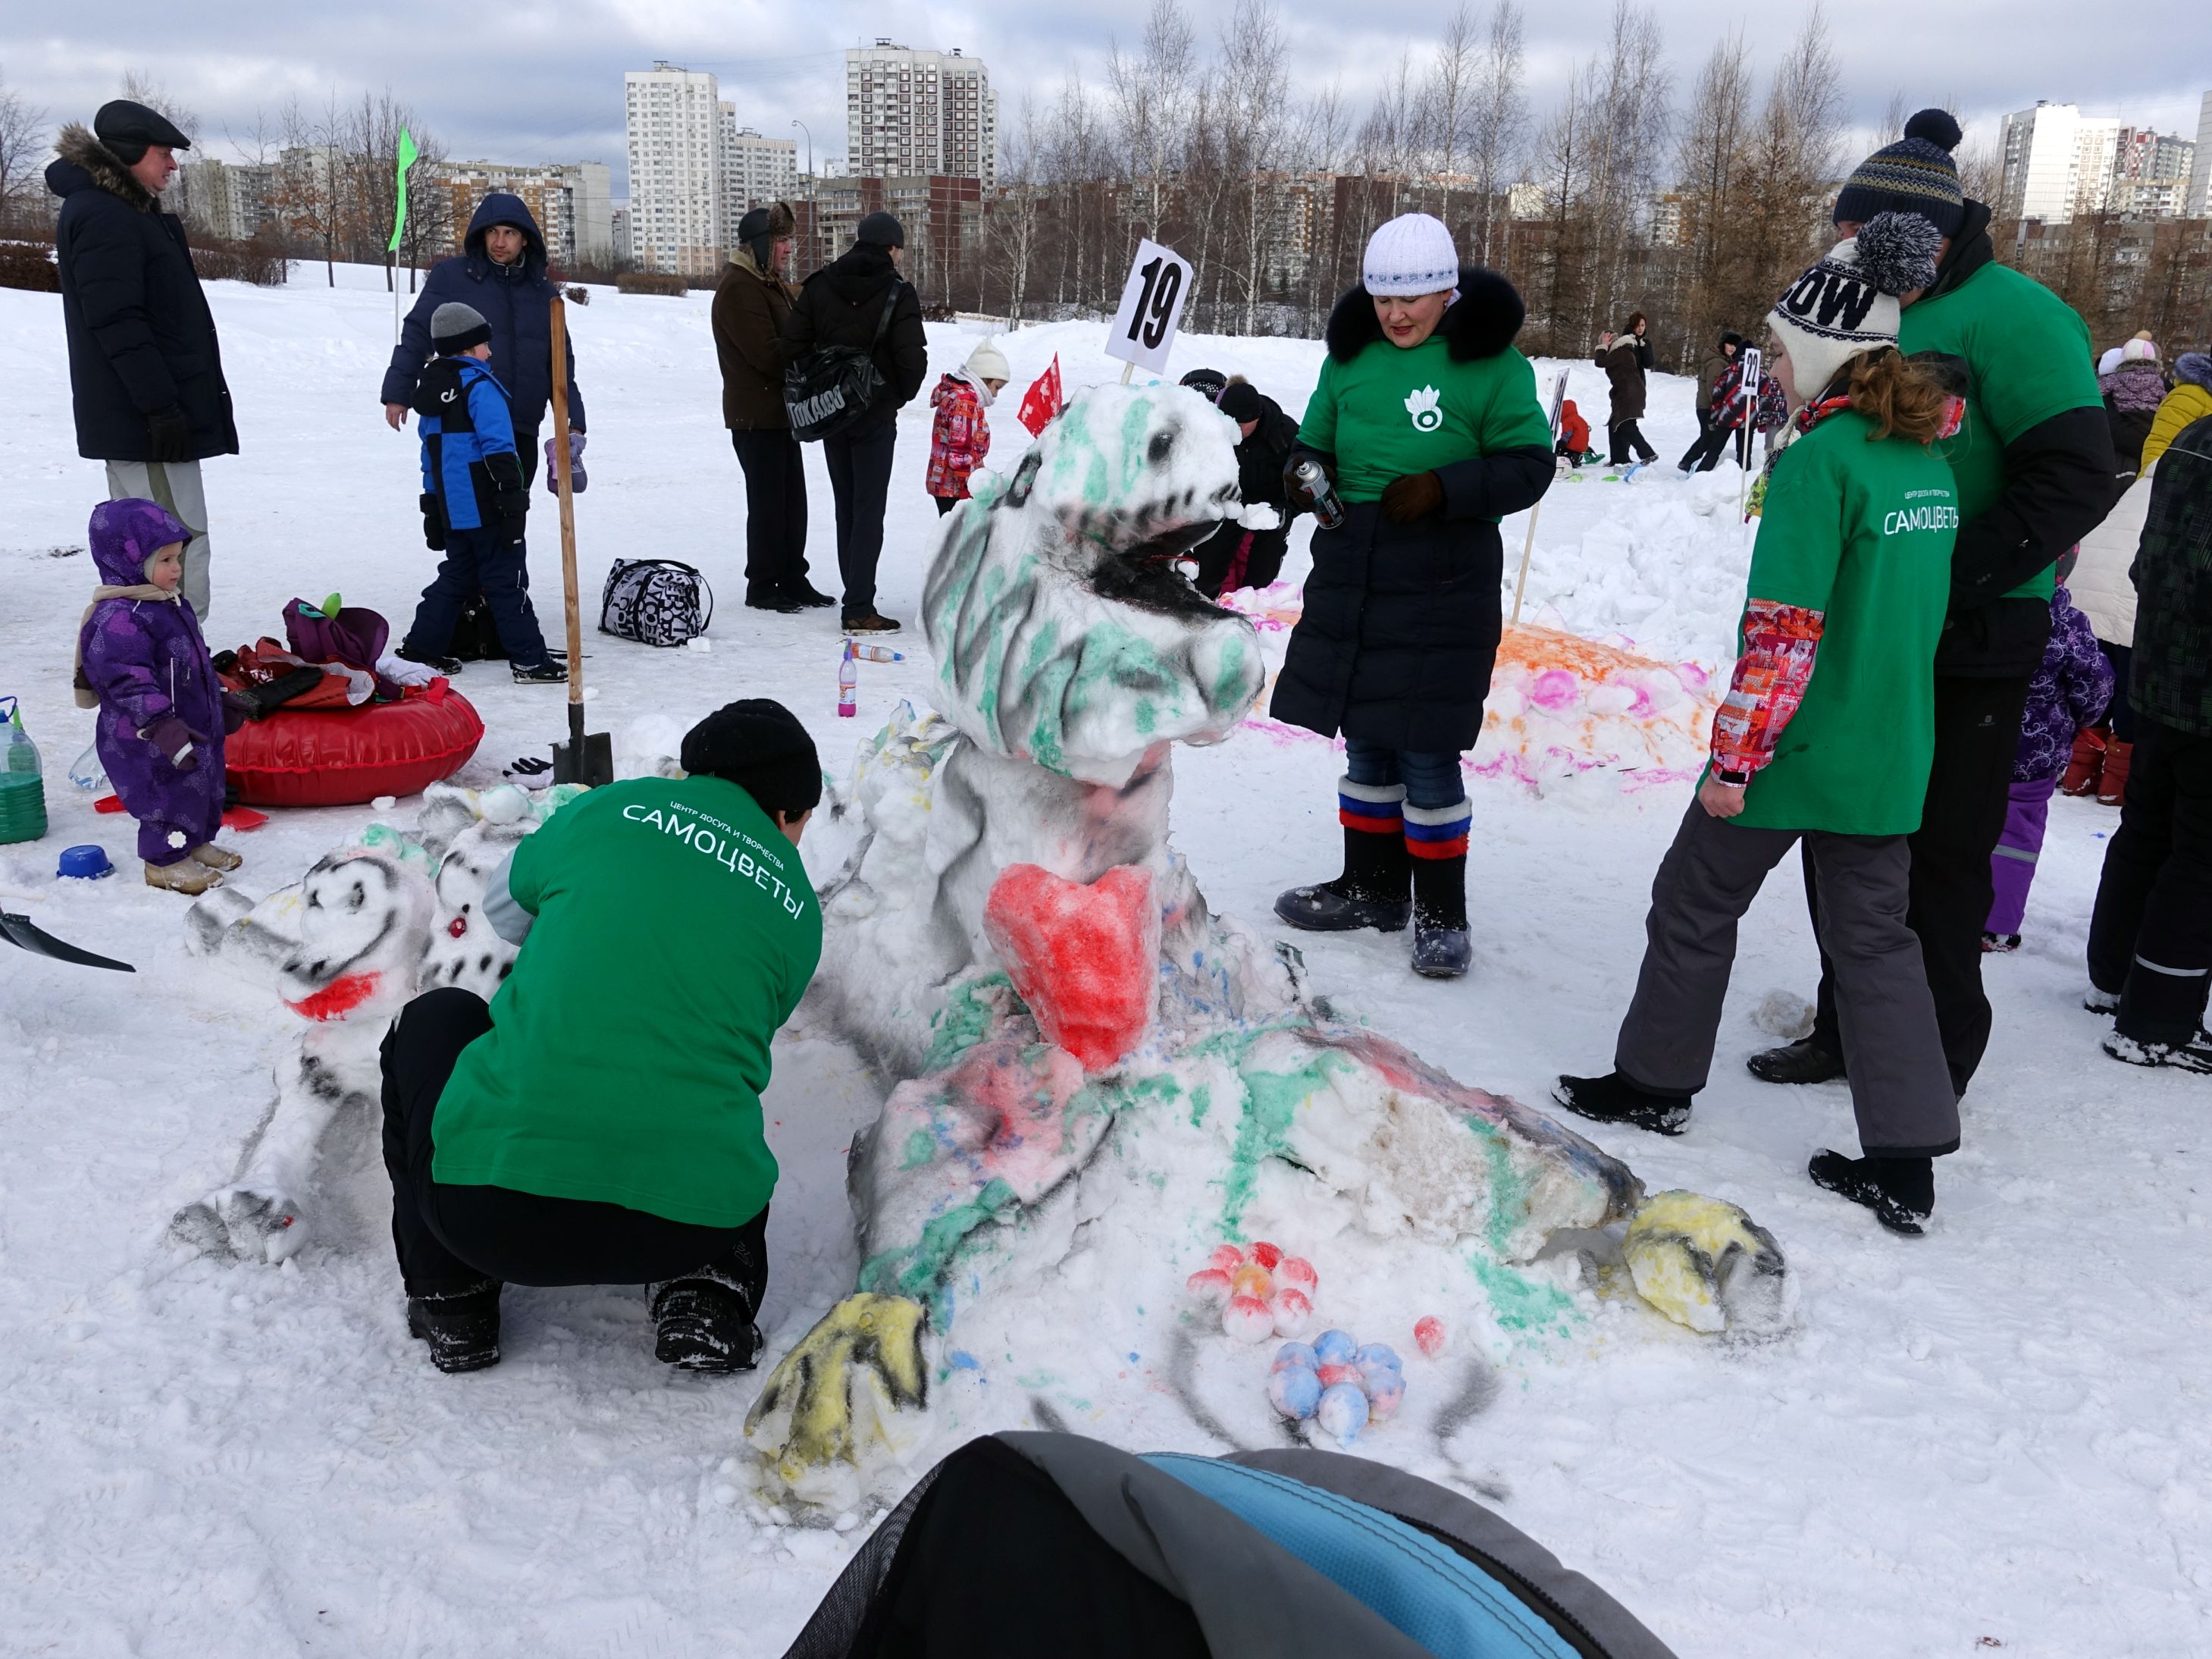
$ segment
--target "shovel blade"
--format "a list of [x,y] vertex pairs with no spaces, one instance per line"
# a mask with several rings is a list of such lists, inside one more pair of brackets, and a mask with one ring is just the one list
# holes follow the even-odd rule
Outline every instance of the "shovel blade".
[[615,781],[611,733],[588,733],[577,741],[556,742],[553,745],[553,782],[557,783],[578,783],[595,787]]
[[85,951],[51,936],[23,915],[0,913],[0,938],[28,951],[75,964],[131,973],[136,970],[132,965]]

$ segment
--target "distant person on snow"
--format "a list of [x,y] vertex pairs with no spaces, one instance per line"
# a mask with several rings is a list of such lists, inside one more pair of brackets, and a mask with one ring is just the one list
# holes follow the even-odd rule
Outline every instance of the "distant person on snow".
[[215,844],[225,805],[225,736],[243,720],[226,700],[192,610],[182,601],[180,588],[190,529],[167,509],[151,501],[126,499],[101,504],[91,515],[88,544],[100,582],[79,629],[76,698],[79,707],[99,708],[94,742],[100,762],[126,810],[138,821],[138,847],[148,885],[192,896],[202,894],[243,861]]
[[157,112],[130,100],[114,100],[98,110],[91,131],[74,124],[62,128],[46,178],[49,191],[61,199],[55,241],[79,453],[105,461],[110,499],[153,499],[187,526],[180,590],[198,619],[204,621],[210,605],[209,521],[199,463],[207,457],[238,453],[239,444],[212,315],[197,275],[182,222],[161,207],[160,197],[177,171],[175,151],[190,148],[189,138]]
[[1687,1128],[1692,1097],[1707,1084],[1741,921],[1775,865],[1802,842],[1817,876],[1820,935],[1834,960],[1861,1158],[1821,1151],[1808,1166],[1813,1182],[1869,1208],[1889,1230],[1917,1235],[1934,1209],[1933,1158],[1958,1149],[1960,1118],[1917,942],[1905,922],[1911,833],[1919,823],[1936,740],[1931,666],[1943,625],[1959,503],[1949,466],[1930,447],[1958,419],[1960,406],[1931,373],[1898,354],[1899,298],[1934,281],[1939,236],[1923,219],[1891,213],[1877,216],[1791,284],[1768,319],[1777,340],[1775,369],[1796,413],[1797,439],[1775,462],[1750,568],[1739,659],[1713,725],[1711,760],[1653,884],[1645,953],[1608,1075],[1560,1078],[1555,1098],[1581,1116],[1673,1135]]
[[566,684],[567,671],[551,660],[527,591],[525,540],[529,497],[504,388],[487,365],[492,353],[489,324],[465,303],[447,302],[433,313],[430,335],[438,356],[422,374],[414,397],[420,419],[423,490],[420,499],[427,546],[445,555],[396,653],[449,676],[461,672],[461,662],[446,654],[462,611],[480,591],[490,610],[517,684]]
[[988,460],[990,436],[987,411],[1010,378],[1010,369],[1002,353],[988,338],[975,347],[961,369],[945,374],[933,392],[932,446],[925,485],[941,518],[969,495],[969,477]]
[[1285,555],[1291,520],[1303,508],[1292,502],[1284,471],[1298,434],[1298,423],[1270,398],[1240,377],[1230,380],[1216,400],[1218,407],[1237,423],[1240,437],[1236,447],[1242,502],[1247,506],[1263,503],[1275,507],[1279,520],[1273,529],[1249,530],[1228,520],[1191,553],[1199,566],[1194,586],[1210,600],[1226,592],[1267,586],[1276,580]]
[[498,1362],[501,1285],[647,1285],[660,1361],[710,1373],[751,1369],[763,1346],[756,1319],[768,1277],[766,1220],[779,1170],[764,1137],[761,1095],[771,1077],[770,1040],[792,1013],[819,963],[823,920],[796,847],[823,788],[818,758],[806,730],[780,704],[756,698],[730,704],[696,725],[681,744],[682,779],[641,778],[591,789],[522,841],[487,885],[483,917],[521,951],[490,1005],[459,987],[430,990],[407,1005],[382,1045],[384,1147],[410,1328],[442,1372],[471,1371]]
[[2207,415],[2212,415],[2212,356],[2191,351],[2178,356],[2174,367],[2174,385],[2161,402],[2154,416],[2141,455],[2141,470],[2148,471],[2182,429]]
[[2138,333],[2122,344],[2119,362],[2110,375],[2099,377],[2118,467],[2118,477],[2124,481],[2133,478],[2141,469],[2142,453],[2155,416],[2169,389],[2155,343],[2148,333]]
[[1698,436],[1678,463],[1678,470],[1686,478],[1694,471],[1711,471],[1716,467],[1731,431],[1736,432],[1737,465],[1744,465],[1747,446],[1744,411],[1735,408],[1729,398],[1740,381],[1742,337],[1733,331],[1722,331],[1714,349],[1699,361],[1696,411],[1699,427]]
[[1581,415],[1575,399],[1563,399],[1560,407],[1560,434],[1555,447],[1555,453],[1568,460],[1571,468],[1577,470],[1583,465],[1601,459],[1590,447],[1591,431],[1588,420]]
[[1414,929],[1413,969],[1429,977],[1461,977],[1472,963],[1465,886],[1471,815],[1460,759],[1476,743],[1502,626],[1500,517],[1531,507],[1555,476],[1550,429],[1528,362],[1511,346],[1525,314],[1519,295],[1500,274],[1460,264],[1449,228],[1431,216],[1411,213],[1382,224],[1366,244],[1361,283],[1336,301],[1325,332],[1327,353],[1291,456],[1294,505],[1314,511],[1316,494],[1294,477],[1301,461],[1317,463],[1332,482],[1341,522],[1315,530],[1302,617],[1292,632],[1270,708],[1274,718],[1346,741],[1346,775],[1338,784],[1345,869],[1332,880],[1282,893],[1275,913],[1290,926],[1316,931]]
[[1642,434],[1638,423],[1647,410],[1647,375],[1655,365],[1654,353],[1647,339],[1648,320],[1644,313],[1632,313],[1621,334],[1604,333],[1593,361],[1607,372],[1610,390],[1610,406],[1607,422],[1610,443],[1610,463],[1617,467],[1635,460],[1631,471],[1657,459],[1657,454]]
[[[1961,524],[1953,562],[1949,611],[1934,666],[1936,750],[1924,809],[1911,838],[1909,923],[1918,939],[1956,1093],[1965,1093],[1989,1042],[1992,1013],[1983,988],[1982,934],[1992,901],[1990,859],[2003,830],[2025,699],[2049,639],[2054,562],[2103,519],[2114,502],[2116,463],[2086,328],[2079,315],[2045,287],[1995,260],[1988,206],[1964,198],[1953,155],[1960,130],[1946,111],[1930,108],[1911,118],[1903,137],[1863,161],[1838,193],[1832,216],[1844,236],[1881,212],[1908,212],[1929,222],[1942,239],[1935,282],[1903,297],[1899,349],[1910,357],[1953,358],[1967,397],[1965,427],[1938,447],[1957,477]],[[1753,1074],[1776,1083],[1820,1082],[1840,1074],[1844,1064],[1832,977],[1825,963],[1814,1030],[1807,1039],[1753,1056]],[[1810,863],[1808,902],[1819,904]]]

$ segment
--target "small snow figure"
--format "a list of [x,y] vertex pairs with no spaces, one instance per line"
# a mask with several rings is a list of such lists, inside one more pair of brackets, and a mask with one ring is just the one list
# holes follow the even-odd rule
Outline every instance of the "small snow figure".
[[1370,1421],[1370,1411],[1369,1398],[1356,1382],[1340,1382],[1324,1389],[1315,1413],[1321,1427],[1343,1444],[1353,1443]]
[[1443,1352],[1449,1342],[1449,1334],[1443,1322],[1437,1316],[1430,1315],[1418,1321],[1414,1328],[1415,1343],[1425,1357],[1434,1359]]
[[1234,1340],[1249,1343],[1259,1343],[1274,1334],[1274,1316],[1264,1302],[1255,1297],[1239,1295],[1232,1297],[1223,1315],[1223,1326],[1225,1333]]
[[1322,1396],[1322,1389],[1315,1370],[1294,1364],[1274,1371],[1267,1383],[1267,1396],[1273,1407],[1284,1417],[1297,1422],[1314,1417]]

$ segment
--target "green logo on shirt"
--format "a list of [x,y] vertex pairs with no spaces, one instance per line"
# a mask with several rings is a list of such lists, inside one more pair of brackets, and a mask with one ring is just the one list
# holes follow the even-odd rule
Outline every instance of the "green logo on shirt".
[[1410,394],[1404,402],[1415,429],[1423,432],[1432,432],[1441,428],[1443,418],[1440,409],[1440,392],[1432,386],[1426,386]]

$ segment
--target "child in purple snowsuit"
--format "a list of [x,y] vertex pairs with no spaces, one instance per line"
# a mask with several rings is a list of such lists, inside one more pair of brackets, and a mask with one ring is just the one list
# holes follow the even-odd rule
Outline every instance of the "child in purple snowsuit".
[[90,516],[89,548],[100,580],[80,629],[76,692],[79,706],[100,708],[94,742],[100,759],[125,808],[139,821],[138,846],[149,885],[190,894],[203,892],[242,860],[212,844],[224,810],[226,704],[196,617],[180,599],[181,550],[194,532],[151,500],[124,499],[101,503]]
[[2068,764],[2076,733],[2100,720],[2112,695],[2114,676],[2086,615],[2073,606],[2066,586],[2058,585],[2051,602],[2051,631],[2045,653],[2028,691],[2003,832],[1991,856],[1994,902],[1985,924],[1984,949],[2002,951],[2017,948],[2024,911],[2046,829],[2050,799]]

